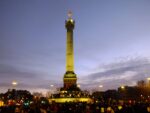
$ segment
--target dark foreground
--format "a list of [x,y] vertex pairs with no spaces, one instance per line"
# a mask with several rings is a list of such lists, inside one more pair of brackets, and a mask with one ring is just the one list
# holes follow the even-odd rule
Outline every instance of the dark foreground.
[[148,103],[138,103],[130,104],[132,103],[120,104],[115,104],[115,103],[111,105],[98,103],[89,104],[85,103],[69,103],[59,104],[55,103],[49,104],[33,104],[33,103],[29,105],[17,105],[1,107],[0,109],[0,113],[148,113],[150,112],[150,108]]

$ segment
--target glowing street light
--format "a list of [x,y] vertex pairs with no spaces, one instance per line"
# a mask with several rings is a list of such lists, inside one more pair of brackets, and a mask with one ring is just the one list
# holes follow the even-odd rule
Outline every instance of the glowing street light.
[[125,86],[121,86],[121,89],[125,89]]
[[15,81],[13,81],[12,84],[13,86],[17,86],[19,84]]
[[99,85],[99,88],[103,88],[103,85]]
[[150,77],[147,78],[148,82],[148,86],[150,86]]
[[150,81],[150,77],[148,77],[147,80]]
[[98,87],[100,88],[97,90],[102,91],[103,89],[103,85],[99,85]]
[[54,85],[52,84],[49,86],[54,87]]
[[78,84],[77,87],[80,88],[80,84]]
[[18,82],[14,80],[13,82],[12,80],[12,89],[16,89],[16,87],[18,84]]

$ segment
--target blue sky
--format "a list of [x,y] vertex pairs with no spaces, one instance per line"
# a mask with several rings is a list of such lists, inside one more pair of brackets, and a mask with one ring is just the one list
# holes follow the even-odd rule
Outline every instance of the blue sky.
[[89,1],[85,0],[75,0],[77,1],[69,0],[20,0],[1,0],[0,3],[0,78],[0,86],[1,92],[5,91],[9,88],[12,88],[11,82],[15,79],[19,83],[17,87],[33,91],[46,91],[50,89],[50,84],[54,84],[57,87],[63,86],[63,76],[65,72],[65,61],[66,39],[65,19],[67,19],[67,14],[68,10],[72,10],[73,14],[73,19],[75,20],[74,39],[75,63],[75,72],[78,77],[78,82],[81,86],[82,89],[97,89],[100,84],[104,85],[103,90],[119,87],[121,85],[135,85],[138,80],[145,79],[150,76],[150,48],[149,44],[150,40],[150,1],[148,0],[93,0]]

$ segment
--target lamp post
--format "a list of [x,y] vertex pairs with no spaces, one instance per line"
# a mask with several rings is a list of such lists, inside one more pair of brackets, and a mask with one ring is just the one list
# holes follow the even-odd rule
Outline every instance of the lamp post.
[[126,98],[126,90],[124,85],[122,85],[121,87],[120,85],[121,91],[121,96],[124,101]]
[[52,84],[49,86],[53,87],[55,85]]
[[54,85],[52,83],[50,86],[51,97],[53,98],[53,89]]
[[77,84],[77,87],[80,88],[80,84]]
[[13,82],[12,80],[12,85],[14,88],[15,90],[16,88],[16,87],[18,84],[18,82],[14,80]]
[[148,87],[150,87],[150,77],[147,78],[148,82]]
[[99,91],[102,91],[103,85],[99,85],[98,88],[99,86]]
[[[147,91],[148,95],[150,95],[150,77],[148,77],[147,80]],[[149,98],[149,96],[147,97]]]
[[99,85],[100,88],[103,88],[103,85]]
[[17,98],[17,94],[16,87],[18,84],[18,82],[14,80],[13,82],[12,80],[12,85],[15,90],[13,91],[15,91],[14,94],[14,99],[16,102]]
[[121,86],[121,89],[124,90],[125,88],[125,86]]

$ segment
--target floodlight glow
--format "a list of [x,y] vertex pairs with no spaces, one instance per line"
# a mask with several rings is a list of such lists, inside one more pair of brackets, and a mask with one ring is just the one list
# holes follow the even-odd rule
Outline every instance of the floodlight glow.
[[15,86],[19,84],[15,81],[13,81],[12,84],[13,85]]
[[52,87],[55,85],[50,85]]
[[104,85],[99,85],[100,88],[104,87],[102,86]]
[[121,86],[121,89],[125,89],[125,87],[123,86]]

